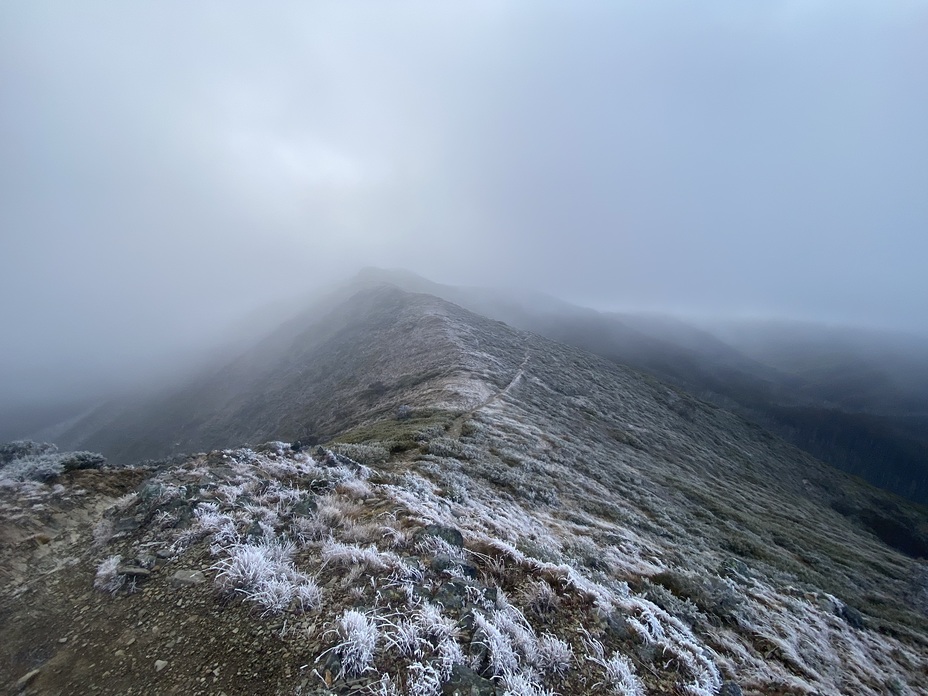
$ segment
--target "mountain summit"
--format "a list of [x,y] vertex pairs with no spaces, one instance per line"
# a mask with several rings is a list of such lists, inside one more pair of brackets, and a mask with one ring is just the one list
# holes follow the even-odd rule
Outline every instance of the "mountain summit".
[[927,694],[928,523],[923,510],[841,473],[742,418],[628,368],[469,311],[434,296],[373,282],[361,290],[333,294],[228,365],[154,401],[125,404],[98,413],[67,436],[69,446],[102,451],[121,466],[182,451],[205,452],[109,469],[72,471],[39,482],[0,477],[0,523],[4,569],[0,674],[7,686],[37,693],[434,694]]

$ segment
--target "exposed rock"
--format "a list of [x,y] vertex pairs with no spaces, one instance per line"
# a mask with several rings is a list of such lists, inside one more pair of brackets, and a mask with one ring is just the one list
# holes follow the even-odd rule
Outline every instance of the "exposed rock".
[[737,558],[730,557],[723,560],[719,567],[719,575],[736,578],[739,576],[748,577],[750,572],[749,568],[745,562]]
[[434,601],[449,609],[461,609],[467,604],[472,601],[468,595],[468,588],[475,588],[480,594],[485,596],[486,588],[478,583],[463,579],[454,579],[441,585],[434,595]]
[[198,570],[178,570],[171,576],[171,585],[178,588],[201,584],[207,581],[203,572]]
[[447,570],[453,570],[458,572],[469,578],[476,579],[477,575],[477,568],[472,564],[454,559],[444,554],[440,554],[432,559],[430,566],[436,573],[441,573]]
[[121,566],[117,567],[116,572],[119,574],[140,579],[146,579],[151,576],[151,571],[145,568],[138,566],[130,566]]
[[18,679],[16,683],[16,687],[19,691],[25,688],[34,681],[36,677],[40,674],[41,670],[37,668],[38,669],[34,669]]
[[102,454],[90,452],[82,451],[70,453],[62,458],[61,462],[65,471],[71,471],[87,469],[99,469],[106,462],[106,458]]
[[131,532],[137,530],[141,525],[141,520],[135,517],[124,517],[117,519],[113,526],[113,530],[115,533],[126,532]]
[[848,624],[857,629],[864,629],[866,625],[863,615],[856,609],[846,604],[843,604],[840,610],[839,614]]
[[635,635],[625,616],[618,612],[612,612],[606,616],[606,626],[607,634],[614,639],[623,640],[629,640]]
[[461,664],[455,664],[452,669],[450,679],[442,685],[442,696],[495,696],[496,690],[493,682],[479,675],[471,669]]
[[734,682],[728,681],[723,683],[717,696],[743,696],[742,690],[738,684]]
[[318,508],[316,501],[313,497],[308,497],[295,505],[292,509],[292,515],[297,516],[308,516],[316,512]]
[[155,660],[154,667],[156,672],[160,672],[168,666],[168,662],[164,660]]

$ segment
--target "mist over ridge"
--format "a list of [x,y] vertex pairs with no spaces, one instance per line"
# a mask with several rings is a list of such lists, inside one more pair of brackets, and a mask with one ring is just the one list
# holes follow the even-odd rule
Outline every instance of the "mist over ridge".
[[362,266],[405,267],[450,285],[526,287],[605,311],[643,309],[681,315],[783,317],[926,332],[925,238],[928,178],[928,108],[923,31],[928,13],[923,3],[899,0],[888,3],[784,3],[750,6],[721,0],[699,8],[673,2],[626,5],[485,2],[454,8],[395,2],[357,12],[348,5],[280,3],[274,13],[243,3],[133,5],[6,2],[0,12],[0,269],[0,315],[8,329],[0,359],[0,391],[6,401],[37,405],[168,377],[178,365],[218,343],[242,316],[350,277]]
[[0,4],[0,577],[0,691],[28,695],[158,693],[545,696],[560,694],[732,696],[928,695],[928,70],[928,1],[747,1],[486,0],[443,4],[414,0],[216,0],[134,3],[9,0]]

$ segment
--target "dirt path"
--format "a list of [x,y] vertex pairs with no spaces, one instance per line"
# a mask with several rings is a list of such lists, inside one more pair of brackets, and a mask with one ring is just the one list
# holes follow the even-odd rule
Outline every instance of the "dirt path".
[[448,432],[450,437],[457,439],[461,437],[463,426],[467,419],[471,418],[476,412],[490,405],[504,396],[510,393],[512,390],[524,376],[525,369],[530,357],[527,351],[525,356],[516,373],[507,385],[484,401],[471,409],[463,413],[454,420],[451,425]]

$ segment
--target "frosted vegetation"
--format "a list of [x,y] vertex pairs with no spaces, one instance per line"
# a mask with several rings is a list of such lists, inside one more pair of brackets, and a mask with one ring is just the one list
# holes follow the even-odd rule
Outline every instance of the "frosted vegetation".
[[[824,466],[732,415],[581,353],[474,320],[458,321],[438,313],[431,317],[458,352],[449,363],[461,367],[435,392],[431,383],[427,409],[389,410],[339,434],[323,449],[295,452],[282,443],[199,455],[167,467],[146,485],[127,509],[145,511],[147,528],[170,539],[175,561],[209,569],[219,599],[259,620],[283,620],[280,636],[306,665],[301,694],[324,688],[336,693],[432,696],[465,673],[479,675],[509,696],[557,694],[716,694],[726,679],[735,681],[749,694],[924,694],[928,584],[924,562],[903,556],[852,525],[829,505],[834,490],[868,495]],[[109,559],[119,547],[100,545],[99,589],[112,592],[120,574]]]
[[48,443],[38,443],[27,440],[21,440],[0,445],[0,488],[20,488],[22,484],[32,482],[47,482],[55,479],[66,471],[81,469],[100,468],[105,462],[105,458],[99,454],[85,451],[71,452],[59,452],[55,445]]
[[[684,693],[703,696],[717,693],[725,677],[736,677],[748,692],[777,686],[784,693],[847,692],[880,694],[890,684],[901,694],[920,655],[904,642],[850,626],[841,616],[841,600],[779,575],[738,566],[728,575],[717,575],[718,553],[697,547],[686,570],[676,565],[674,545],[622,523],[643,513],[623,503],[575,463],[570,468],[550,457],[552,435],[527,431],[493,410],[467,421],[462,447],[477,452],[497,452],[519,464],[488,454],[471,461],[431,454],[430,446],[378,470],[327,450],[319,456],[291,452],[284,444],[203,455],[162,473],[130,505],[148,505],[152,522],[172,535],[175,557],[208,553],[216,592],[261,616],[286,615],[286,641],[322,641],[311,662],[317,683],[332,687],[362,677],[370,694],[438,695],[458,664],[495,681],[499,694],[603,693],[608,694]],[[101,562],[95,585],[105,592],[125,591],[115,555]],[[188,523],[178,526],[178,500],[196,500]],[[693,589],[672,591],[672,578],[692,581]],[[556,502],[582,494],[585,505]],[[544,497],[533,489],[547,485],[557,489]],[[463,546],[442,530],[460,530]],[[504,494],[486,480],[506,480]]]
[[[52,446],[17,442],[0,448],[0,507],[12,523],[49,514],[50,501],[85,504],[92,531],[81,562],[100,606],[121,608],[123,617],[162,600],[181,622],[201,610],[204,625],[230,628],[203,651],[224,656],[261,646],[261,676],[260,693],[437,696],[454,683],[469,694],[468,680],[499,696],[716,694],[733,680],[748,694],[926,694],[928,566],[891,548],[836,508],[890,509],[890,498],[847,479],[739,418],[627,370],[442,305],[429,306],[383,328],[416,335],[405,342],[355,340],[369,369],[352,398],[355,365],[333,350],[331,378],[345,390],[325,395],[332,427],[322,448],[296,450],[280,442],[146,463],[126,473],[135,493],[90,500],[79,479],[98,482],[107,472],[78,472],[67,487],[67,468],[97,468],[103,462],[90,453],[59,454]],[[176,570],[203,573],[196,588],[171,588]],[[353,406],[374,377],[383,381],[361,411]],[[444,366],[420,381],[423,360]],[[285,381],[294,396],[305,386],[289,373]]]
[[[603,693],[636,694],[642,688],[633,663],[615,639],[609,654],[589,630],[605,631],[608,618],[624,610],[642,639],[661,651],[664,675],[693,694],[712,694],[722,679],[689,630],[615,578],[599,583],[569,564],[566,555],[558,562],[542,561],[524,554],[493,531],[505,523],[514,537],[536,527],[535,521],[517,506],[505,506],[498,517],[488,504],[474,504],[464,526],[464,545],[439,533],[422,533],[455,514],[430,480],[410,470],[399,475],[376,471],[328,451],[321,461],[276,443],[262,451],[236,450],[194,459],[155,478],[125,509],[147,505],[152,524],[172,533],[175,556],[209,553],[216,593],[254,608],[256,616],[287,615],[289,640],[299,641],[311,618],[326,617],[319,630],[328,646],[317,655],[314,666],[323,681],[334,682],[372,674],[371,693],[438,694],[459,664],[495,680],[503,694],[555,694],[572,685]],[[119,555],[108,555],[100,563],[94,585],[104,593],[126,591]],[[179,502],[193,496],[197,499],[188,523],[177,530]],[[321,578],[338,579],[322,587]]]

